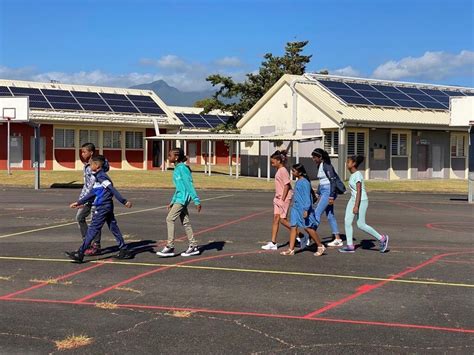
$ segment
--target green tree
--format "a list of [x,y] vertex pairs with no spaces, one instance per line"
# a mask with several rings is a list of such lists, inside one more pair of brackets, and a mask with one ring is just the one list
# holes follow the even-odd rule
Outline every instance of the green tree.
[[288,42],[285,47],[285,52],[283,56],[275,56],[270,53],[264,54],[264,59],[257,73],[250,73],[246,75],[246,80],[241,83],[236,82],[229,76],[225,76],[218,74],[211,75],[205,79],[214,86],[219,88],[215,94],[210,98],[200,100],[197,104],[204,108],[204,113],[216,109],[233,113],[234,119],[229,121],[225,127],[229,131],[235,128],[236,124],[252,106],[285,74],[301,75],[305,73],[306,66],[310,61],[312,55],[302,55],[302,52],[309,41],[302,41],[300,42]]

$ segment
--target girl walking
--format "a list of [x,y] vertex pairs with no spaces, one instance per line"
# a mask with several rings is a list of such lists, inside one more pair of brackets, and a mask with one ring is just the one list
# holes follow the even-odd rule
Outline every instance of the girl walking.
[[376,238],[379,241],[380,245],[379,249],[382,254],[388,249],[389,236],[380,234],[365,222],[366,214],[368,206],[368,199],[362,174],[358,171],[358,167],[364,160],[363,156],[357,155],[359,156],[352,156],[347,159],[346,165],[351,174],[349,181],[349,185],[351,192],[351,197],[347,205],[345,215],[345,229],[347,241],[347,246],[338,250],[341,252],[348,253],[352,253],[356,250],[353,244],[353,229],[352,224],[354,217],[356,217],[357,223],[357,227]]
[[295,246],[296,236],[298,232],[298,228],[302,228],[307,232],[317,245],[317,251],[314,255],[319,256],[323,255],[326,249],[322,243],[316,231],[317,226],[312,209],[313,192],[309,178],[303,164],[296,164],[292,166],[292,175],[297,179],[294,192],[294,201],[291,212],[290,219],[290,242],[289,249],[281,253],[281,255],[290,256],[295,254]]
[[276,150],[271,156],[271,165],[277,169],[275,176],[275,195],[273,201],[274,211],[272,229],[271,241],[261,248],[265,250],[277,250],[278,247],[277,242],[277,237],[280,223],[290,231],[290,224],[287,218],[293,193],[291,185],[290,175],[286,167],[287,157],[287,150]]
[[175,165],[173,176],[173,182],[176,188],[175,192],[168,207],[169,212],[166,220],[167,224],[168,236],[167,245],[160,251],[156,253],[158,256],[165,257],[175,256],[174,248],[175,232],[175,220],[179,217],[184,229],[189,242],[189,246],[187,250],[180,255],[186,257],[200,254],[197,242],[193,235],[193,231],[189,220],[188,205],[193,200],[199,214],[201,210],[201,204],[194,187],[190,168],[184,163],[187,159],[182,148],[176,148],[169,151],[168,156],[168,160]]
[[320,148],[315,148],[312,153],[312,159],[316,164],[317,172],[318,170],[317,176],[319,183],[317,194],[319,196],[316,207],[314,210],[315,217],[318,227],[321,223],[321,216],[325,211],[333,236],[334,234],[335,239],[326,245],[333,247],[340,247],[344,245],[340,235],[336,218],[334,212],[334,202],[337,197],[336,182],[336,177],[337,175],[334,168],[331,163],[329,155],[326,151]]

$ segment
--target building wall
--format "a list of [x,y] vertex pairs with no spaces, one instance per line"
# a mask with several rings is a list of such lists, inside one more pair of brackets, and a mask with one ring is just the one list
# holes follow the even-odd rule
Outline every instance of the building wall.
[[[11,123],[11,136],[16,137],[21,137],[22,141],[22,167],[12,167],[12,169],[23,170],[33,170],[33,162],[34,158],[33,153],[33,148],[31,144],[32,137],[34,137],[34,128],[24,123]],[[53,144],[52,137],[53,136],[52,125],[48,125],[41,125],[40,132],[40,136],[45,145],[45,163],[43,169],[51,170],[53,166],[53,159],[52,148]],[[7,170],[7,124],[0,124],[0,170]]]
[[390,175],[390,129],[376,129],[369,131],[369,153],[370,179],[389,179]]

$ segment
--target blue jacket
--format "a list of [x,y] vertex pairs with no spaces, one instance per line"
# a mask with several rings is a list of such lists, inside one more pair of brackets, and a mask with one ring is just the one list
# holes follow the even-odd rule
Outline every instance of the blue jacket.
[[196,206],[200,204],[200,200],[197,194],[193,185],[193,181],[190,169],[187,165],[183,163],[178,163],[175,167],[173,174],[173,182],[176,188],[176,190],[171,200],[171,204],[177,203],[186,206],[193,200]]
[[80,206],[94,199],[93,206],[101,206],[111,204],[114,196],[117,200],[123,204],[127,204],[127,200],[121,196],[121,194],[114,188],[111,180],[108,176],[102,169],[97,172],[93,173],[95,180],[91,191],[86,195],[77,201]]
[[[92,189],[95,182],[95,177],[91,169],[89,161],[84,165],[83,170],[84,182],[83,187],[79,196],[79,199],[81,199],[90,193]],[[102,169],[106,174],[109,170],[109,163],[106,159],[104,165],[103,165]],[[87,202],[91,202],[93,201],[89,201]]]

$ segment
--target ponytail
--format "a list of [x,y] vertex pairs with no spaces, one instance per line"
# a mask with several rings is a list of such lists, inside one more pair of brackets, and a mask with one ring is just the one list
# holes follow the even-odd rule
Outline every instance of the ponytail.
[[320,148],[315,148],[311,154],[314,158],[314,156],[321,158],[323,162],[327,164],[331,164],[330,158],[328,152]]
[[287,150],[276,150],[271,156],[271,158],[276,160],[280,162],[281,164],[285,164],[287,161],[288,160],[287,155]]

